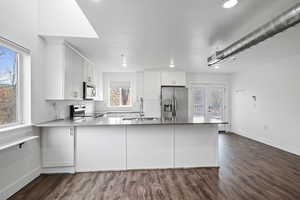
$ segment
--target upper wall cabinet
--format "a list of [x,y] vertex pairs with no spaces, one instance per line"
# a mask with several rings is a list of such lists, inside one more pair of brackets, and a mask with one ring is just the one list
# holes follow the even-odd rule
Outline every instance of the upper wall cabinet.
[[83,96],[83,92],[82,88],[83,82],[83,78],[82,74],[84,73],[84,59],[80,56],[69,46],[65,45],[65,70],[66,74],[65,75],[66,79],[65,80],[64,93],[64,97],[68,99],[77,98],[81,99]]
[[85,60],[84,63],[84,81],[89,83],[96,84],[96,81],[95,68],[94,64],[87,60]]
[[157,99],[158,101],[160,98],[161,80],[160,72],[144,72],[144,99],[153,100]]
[[73,47],[69,44],[61,40],[55,40],[47,39],[47,45],[46,49],[47,55],[46,59],[47,87],[46,91],[47,93],[46,99],[51,100],[81,100],[83,97],[83,81],[87,81],[92,82],[95,80],[94,65],[84,57]]
[[186,76],[185,72],[161,72],[161,85],[164,86],[186,86]]

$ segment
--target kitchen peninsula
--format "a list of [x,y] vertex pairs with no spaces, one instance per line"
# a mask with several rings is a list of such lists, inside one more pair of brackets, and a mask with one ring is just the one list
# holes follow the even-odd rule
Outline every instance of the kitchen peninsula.
[[212,167],[218,167],[218,124],[227,124],[221,121],[215,120],[208,121],[195,118],[187,120],[163,120],[154,118],[126,119],[118,117],[102,117],[98,118],[87,118],[76,120],[59,120],[36,125],[42,128],[42,160],[44,173],[78,172],[101,171],[119,170],[142,169],[169,168]]

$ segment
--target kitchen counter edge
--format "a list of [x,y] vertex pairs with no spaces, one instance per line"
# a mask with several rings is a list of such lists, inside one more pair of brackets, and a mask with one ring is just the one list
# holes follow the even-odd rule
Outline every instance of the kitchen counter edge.
[[202,125],[213,125],[224,124],[228,124],[228,122],[222,121],[204,121],[198,122],[186,120],[170,121],[157,120],[155,121],[129,121],[125,120],[125,121],[121,120],[117,121],[102,121],[100,120],[82,121],[62,120],[56,120],[52,121],[34,124],[34,126],[39,127],[75,127],[96,126],[118,126],[147,125]]

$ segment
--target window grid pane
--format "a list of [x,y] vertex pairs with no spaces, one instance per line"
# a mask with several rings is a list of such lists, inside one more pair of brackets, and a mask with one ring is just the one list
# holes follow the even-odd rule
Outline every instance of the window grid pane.
[[18,54],[14,51],[0,45],[0,126],[15,123],[18,121],[17,105],[18,91],[17,85],[18,81],[18,75],[17,71],[18,64],[17,60]]
[[121,97],[122,101],[122,104],[123,106],[127,106],[131,104],[130,101],[130,89],[128,88],[121,88],[122,98]]
[[110,91],[110,102],[111,106],[120,106],[120,89],[116,88],[112,89],[110,89],[111,93]]
[[130,106],[132,105],[131,94],[131,85],[129,81],[111,81],[110,84],[109,93],[110,97],[109,102],[110,100],[109,105],[113,107],[125,107]]

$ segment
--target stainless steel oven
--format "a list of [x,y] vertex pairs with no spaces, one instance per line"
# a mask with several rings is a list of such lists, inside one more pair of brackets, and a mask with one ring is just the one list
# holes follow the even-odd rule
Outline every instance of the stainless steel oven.
[[86,100],[94,100],[96,97],[96,86],[92,84],[85,82],[83,82],[83,99]]

